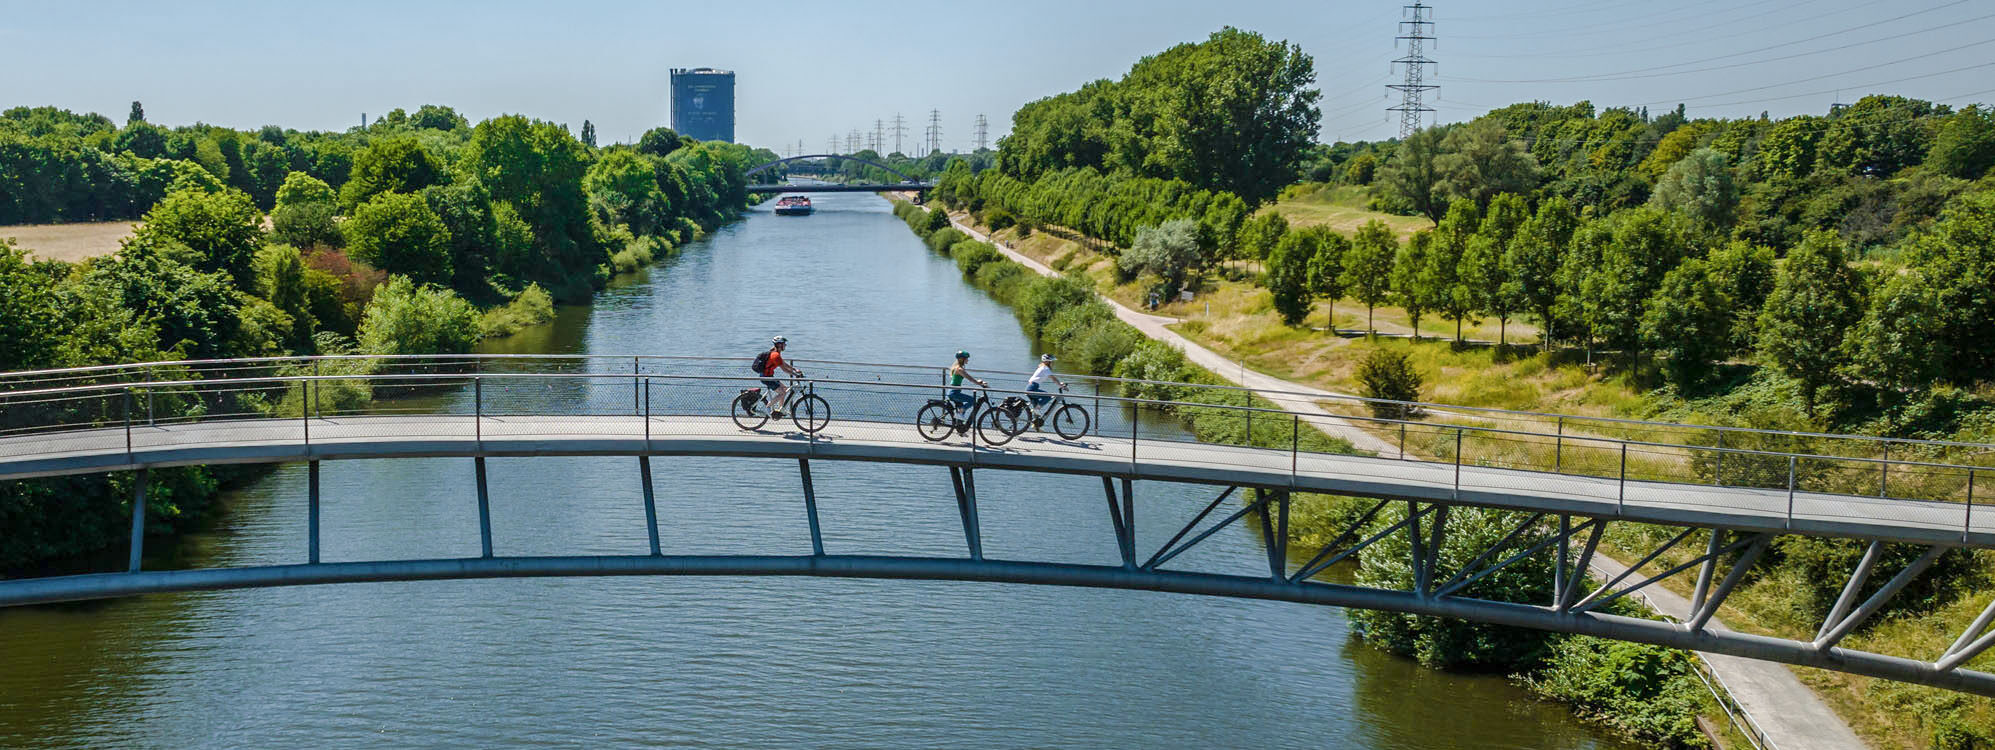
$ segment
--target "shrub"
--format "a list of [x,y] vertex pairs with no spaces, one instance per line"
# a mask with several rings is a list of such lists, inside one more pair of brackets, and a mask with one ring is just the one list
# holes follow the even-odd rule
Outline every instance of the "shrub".
[[1614,727],[1639,740],[1668,748],[1701,748],[1710,746],[1694,721],[1701,707],[1698,696],[1701,688],[1685,653],[1664,647],[1579,636],[1562,639],[1551,646],[1547,669],[1525,682],[1538,694],[1574,705],[1588,718]]
[[428,354],[468,352],[480,337],[480,314],[470,303],[448,289],[433,286],[417,287],[408,277],[392,276],[377,289],[366,307],[359,329],[361,350],[373,354]]
[[1087,283],[1073,277],[1061,277],[1046,280],[1028,287],[1013,304],[1024,328],[1029,336],[1038,337],[1057,313],[1070,307],[1085,305],[1097,301],[1096,295]]
[[[1391,401],[1420,401],[1424,380],[1414,368],[1407,353],[1397,348],[1381,348],[1370,351],[1360,364],[1357,374],[1363,397]],[[1368,404],[1375,417],[1390,419],[1405,419],[1414,416],[1412,408],[1399,404],[1372,402]]]
[[947,255],[955,245],[967,241],[969,237],[960,231],[953,228],[944,228],[925,235],[925,244],[933,251]]
[[1078,332],[1063,349],[1072,369],[1091,375],[1106,375],[1115,371],[1119,363],[1127,359],[1145,339],[1135,328],[1116,320],[1103,320]]
[[1030,273],[1021,265],[1009,262],[985,262],[979,266],[972,278],[974,285],[989,292],[1001,301],[1011,298],[1018,290],[1018,285],[1031,282]]
[[1039,338],[1057,349],[1064,350],[1096,324],[1115,320],[1114,311],[1107,305],[1098,300],[1084,304],[1068,307],[1057,312],[1042,328]]
[[1118,257],[1117,268],[1124,278],[1135,278],[1146,274],[1159,279],[1164,297],[1174,296],[1185,284],[1188,274],[1200,257],[1196,223],[1188,219],[1177,219],[1139,230],[1130,248]]
[[555,312],[551,296],[537,284],[531,284],[507,304],[485,311],[480,320],[481,335],[487,337],[498,337],[511,335],[531,326],[551,320]]
[[[1414,657],[1425,666],[1510,671],[1537,665],[1551,636],[1543,631],[1391,612],[1354,610],[1349,614],[1360,635],[1369,643],[1389,652]],[[1437,569],[1457,571],[1494,545],[1526,518],[1520,511],[1459,507],[1450,509]],[[1480,579],[1461,590],[1460,596],[1498,601],[1528,603],[1549,601],[1552,591],[1552,555],[1531,555]],[[1414,579],[1408,534],[1391,534],[1360,551],[1356,580],[1360,585],[1390,590],[1412,590]],[[1551,525],[1540,520],[1513,539],[1514,549],[1527,548],[1552,535]],[[1406,509],[1395,502],[1376,516],[1369,527],[1373,532],[1406,519]],[[1430,515],[1421,525],[1423,533],[1434,520]]]
[[947,213],[939,208],[928,210],[923,220],[928,233],[932,233],[950,227],[950,222]]
[[[985,243],[968,240],[962,240],[947,246],[947,254],[952,257],[965,277],[974,279],[980,268],[986,264],[1004,260],[1003,256],[993,247]],[[931,236],[931,240],[956,232],[952,229]]]
[[1161,381],[1156,383],[1132,383],[1124,385],[1124,395],[1133,398],[1174,401],[1183,389],[1169,384],[1183,381],[1187,361],[1182,352],[1164,343],[1146,339],[1138,342],[1129,353],[1118,362],[1112,373],[1114,377],[1136,380]]
[[985,215],[984,223],[993,233],[1017,225],[1017,218],[1010,212],[1002,208],[990,209]]
[[336,206],[330,202],[306,202],[279,205],[271,214],[272,234],[277,241],[300,247],[312,247],[316,246],[337,247],[343,244],[343,237],[335,220]]

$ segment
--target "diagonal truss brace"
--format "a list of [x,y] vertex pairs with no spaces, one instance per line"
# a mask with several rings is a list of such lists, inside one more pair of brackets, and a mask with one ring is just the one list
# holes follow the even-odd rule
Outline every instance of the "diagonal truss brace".
[[[1587,572],[1607,523],[1603,518],[1590,531],[1579,558],[1575,560],[1565,577],[1564,586],[1555,592],[1555,609],[1561,612],[1568,611],[1588,581]],[[1567,564],[1562,553],[1561,559],[1555,562],[1562,567]]]
[[1136,569],[1134,558],[1134,524],[1133,485],[1131,480],[1123,478],[1119,504],[1113,478],[1102,476],[1102,480],[1119,553],[1125,568]]
[[1573,605],[1575,607],[1584,605],[1603,594],[1610,593],[1624,581],[1656,558],[1673,548],[1696,531],[1698,527],[1687,527],[1680,533],[1645,556],[1639,561],[1629,566],[1618,575]]
[[[1435,597],[1446,597],[1468,586],[1556,543],[1566,540],[1572,534],[1589,530],[1604,522],[1600,519],[1591,519],[1578,525],[1570,527],[1537,542],[1501,562],[1463,578],[1458,574],[1457,578],[1462,578],[1442,587],[1435,592]],[[1515,531],[1520,531],[1528,527],[1528,523]]]
[[967,549],[971,560],[983,560],[980,525],[974,476],[970,468],[950,467],[952,483],[965,536]]
[[1995,600],[1991,602],[1983,611],[1954,642],[1934,665],[1935,669],[1944,672],[1952,671],[1974,658],[1995,644],[1995,632],[1982,633],[1995,619]]
[[1287,580],[1292,583],[1304,581],[1323,571],[1343,556],[1328,560],[1340,547],[1360,533],[1366,525],[1390,500],[1380,500],[1340,535],[1322,547],[1319,553]]
[[1688,630],[1695,632],[1703,629],[1729,594],[1741,581],[1761,554],[1768,548],[1773,537],[1772,533],[1762,533],[1750,538],[1749,545],[1744,553],[1732,566],[1723,580],[1694,611],[1691,618],[1686,624]]
[[1440,505],[1430,505],[1347,548],[1336,550],[1338,545],[1361,530],[1369,519],[1389,501],[1380,501],[1347,532],[1323,547],[1312,561],[1294,576],[1290,578],[1290,582],[1300,582],[1367,548],[1378,541],[1412,525],[1419,516],[1435,511]]
[[[1825,633],[1812,644],[1817,651],[1827,651],[1885,605],[1891,598],[1922,573],[1946,551],[1946,547],[1932,546],[1892,578],[1852,613],[1838,621],[1831,628],[1827,621],[1824,625]],[[1863,583],[1853,575],[1836,606],[1842,609]],[[1864,560],[1874,564],[1875,556],[1868,550]],[[1860,564],[1858,572],[1868,577],[1868,566]],[[1878,543],[1874,542],[1871,550],[1878,550]]]
[[[1255,501],[1243,507],[1213,526],[1177,547],[1173,548],[1168,543],[1162,548],[1147,562],[1141,568],[1145,570],[1153,570],[1164,563],[1186,551],[1250,513],[1264,508],[1270,497],[1263,495],[1257,497]],[[1234,490],[1230,488],[1206,508],[1208,513],[1202,513],[1183,529],[1172,541],[1175,542],[1192,528]]]
[[[1279,490],[1264,493],[1261,489],[1256,489],[1257,502],[1263,509],[1259,515],[1261,531],[1268,560],[1271,580],[1286,581],[1290,496],[1288,492]],[[1265,506],[1269,495],[1276,499],[1278,506],[1278,522],[1271,520]]]
[[[1682,563],[1633,585],[1613,592],[1597,599],[1591,598],[1573,606],[1570,611],[1577,613],[1591,610],[1633,593],[1690,568],[1700,565],[1767,539],[1771,535],[1761,535],[1737,540],[1728,545],[1721,541],[1713,543],[1705,554]],[[1662,549],[1667,549],[1681,540],[1680,536]],[[1603,587],[1595,592],[1596,595],[1607,592],[1609,587]],[[1644,560],[1652,559],[1663,550],[1659,550]],[[1713,536],[1718,538],[1723,532],[1714,530]],[[1631,572],[1637,568],[1631,567]]]

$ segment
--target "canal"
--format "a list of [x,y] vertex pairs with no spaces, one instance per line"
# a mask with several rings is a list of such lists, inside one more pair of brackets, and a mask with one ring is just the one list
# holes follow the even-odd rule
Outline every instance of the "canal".
[[[1624,748],[1501,678],[1439,674],[1357,644],[1342,610],[1267,602],[1017,585],[799,579],[587,578],[360,584],[188,594],[0,611],[0,747],[974,746],[1384,748]],[[960,347],[981,367],[1027,370],[1037,352],[1008,310],[962,282],[949,260],[930,254],[874,195],[822,195],[813,217],[776,217],[765,207],[534,330],[487,346],[490,351],[550,353],[682,353],[751,355],[775,333],[789,337],[794,358],[943,364]],[[478,555],[470,461],[421,459],[325,464],[325,560]],[[494,539],[498,554],[632,554],[646,547],[634,462],[626,457],[492,460]],[[685,553],[808,553],[794,463],[676,457],[656,461],[663,547]],[[961,555],[962,539],[946,473],[941,468],[823,462],[814,466],[828,552]],[[992,472],[978,475],[987,556],[1113,564],[1116,552],[1096,479]],[[304,466],[282,466],[231,495],[232,512],[209,531],[182,539],[170,565],[295,563],[303,557]],[[1266,571],[1259,540],[1242,524],[1179,559],[1188,570]],[[1206,489],[1139,482],[1139,519],[1187,518],[1211,498]],[[1139,522],[1139,549],[1152,549],[1176,529]]]

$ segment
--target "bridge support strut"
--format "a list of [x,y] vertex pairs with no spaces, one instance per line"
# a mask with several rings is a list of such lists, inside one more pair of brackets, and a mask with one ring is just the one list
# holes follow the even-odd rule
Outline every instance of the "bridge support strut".
[[136,474],[133,492],[128,572],[136,573],[141,570],[145,529],[146,493],[149,476],[149,468],[140,468]]
[[971,469],[951,466],[950,470],[958,507],[966,540],[966,546],[971,559],[981,561],[983,557],[974,476]]
[[804,495],[806,512],[813,553],[813,556],[822,557],[824,554],[819,516],[814,491],[814,484],[808,459],[799,459],[800,477]]

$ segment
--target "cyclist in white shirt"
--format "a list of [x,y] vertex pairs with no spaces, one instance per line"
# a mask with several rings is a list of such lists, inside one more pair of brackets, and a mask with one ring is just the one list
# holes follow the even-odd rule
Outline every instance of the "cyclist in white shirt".
[[[1044,394],[1044,389],[1041,384],[1045,381],[1050,380],[1064,391],[1066,386],[1053,372],[1050,364],[1057,360],[1050,354],[1042,354],[1039,365],[1028,379],[1026,391],[1036,394]],[[1035,408],[1042,408],[1051,401],[1052,396],[1044,395],[1027,395]]]

